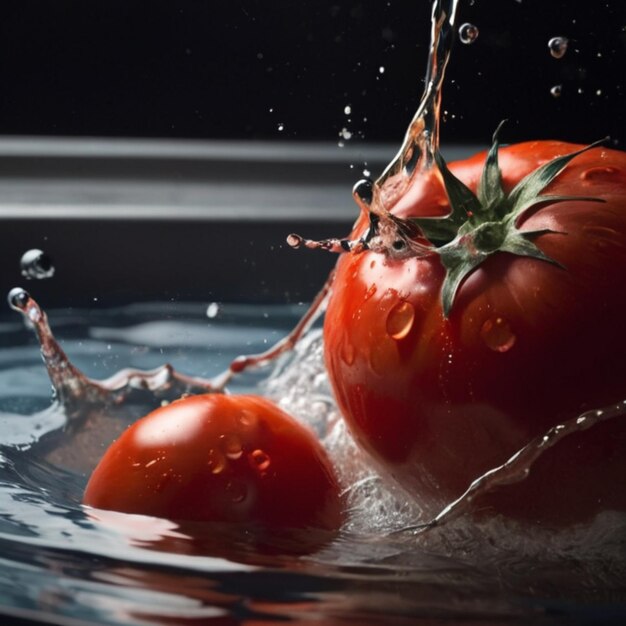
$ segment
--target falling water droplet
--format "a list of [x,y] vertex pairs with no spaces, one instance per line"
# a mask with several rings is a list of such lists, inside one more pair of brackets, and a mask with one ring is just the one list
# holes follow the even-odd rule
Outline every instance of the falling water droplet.
[[31,249],[24,253],[20,261],[21,272],[24,277],[28,279],[37,279],[39,280],[49,278],[54,275],[55,269],[49,256],[39,249]]
[[560,97],[562,93],[562,85],[558,84],[558,85],[553,86],[550,90],[551,95],[556,98]]
[[554,58],[559,59],[563,57],[567,51],[569,40],[565,37],[557,36],[559,37],[554,37],[549,40],[548,46],[550,53]]
[[507,320],[498,316],[489,319],[484,322],[480,330],[480,336],[488,348],[494,351],[504,353],[512,348],[516,341],[516,337],[511,328]]
[[412,329],[415,317],[415,311],[413,305],[405,301],[400,301],[389,311],[386,322],[386,329],[389,336],[393,339],[398,341],[405,338]]
[[479,34],[479,29],[474,25],[470,23],[463,23],[459,28],[459,38],[462,43],[467,44],[472,44],[478,38]]
[[215,318],[219,313],[220,311],[220,307],[218,303],[214,302],[213,302],[208,305],[206,312],[207,317],[211,319]]
[[286,241],[289,246],[296,249],[300,247],[302,245],[303,241],[302,237],[294,233],[287,235]]
[[262,473],[266,471],[269,467],[271,463],[271,459],[269,455],[264,451],[260,449],[256,449],[249,455],[249,459],[252,467]]

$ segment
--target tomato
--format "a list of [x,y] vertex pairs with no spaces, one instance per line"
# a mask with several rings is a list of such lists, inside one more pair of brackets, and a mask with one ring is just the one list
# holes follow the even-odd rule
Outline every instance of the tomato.
[[342,506],[338,484],[332,465],[314,434],[269,401],[260,397],[208,394],[183,398],[154,411],[129,427],[108,449],[91,476],[84,494],[84,504],[101,509],[152,516],[187,522],[202,522],[255,524],[267,529],[313,527],[326,530],[337,530],[342,523]]
[[[377,217],[394,231],[392,245],[381,243],[383,228],[372,234],[365,216],[358,221],[350,238],[370,243],[340,257],[324,323],[325,359],[338,404],[357,441],[385,471],[417,497],[431,516],[462,494],[474,479],[500,465],[530,441],[580,413],[626,399],[626,153],[597,146],[564,158],[583,147],[555,141],[535,141],[499,148],[495,139],[491,151],[448,165],[438,156],[438,166],[418,173],[403,196]],[[615,418],[565,438],[535,461],[526,480],[493,491],[475,502],[476,514],[501,514],[521,520],[560,525],[589,520],[602,510],[626,511],[626,419]]]

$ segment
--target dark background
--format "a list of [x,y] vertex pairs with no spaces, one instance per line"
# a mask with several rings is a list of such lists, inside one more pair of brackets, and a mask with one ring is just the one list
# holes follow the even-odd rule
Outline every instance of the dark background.
[[[321,140],[338,141],[338,132],[346,126],[353,134],[351,141],[398,143],[421,95],[429,35],[430,2],[426,0],[327,1],[323,0],[212,0],[146,1],[26,0],[2,3],[0,11],[0,135],[36,135]],[[486,143],[499,120],[509,119],[504,141],[549,137],[587,142],[609,134],[620,148],[626,139],[624,106],[626,3],[622,0],[574,2],[559,0],[464,0],[459,9],[459,24],[470,20],[481,32],[473,45],[456,44],[444,92],[442,141]],[[560,61],[549,56],[547,41],[558,34],[571,39],[567,54]],[[549,88],[561,83],[563,95],[554,99]],[[346,104],[353,108],[350,117],[343,112]]]

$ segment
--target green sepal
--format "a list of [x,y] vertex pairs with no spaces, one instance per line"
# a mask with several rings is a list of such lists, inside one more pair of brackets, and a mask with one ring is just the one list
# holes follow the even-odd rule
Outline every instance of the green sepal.
[[465,278],[492,254],[502,252],[536,259],[561,267],[559,263],[544,253],[532,240],[536,236],[553,231],[547,229],[532,231],[519,231],[517,222],[527,211],[541,204],[574,201],[605,202],[600,198],[583,196],[539,195],[556,178],[575,157],[597,146],[605,140],[601,140],[574,152],[552,159],[523,178],[508,195],[504,191],[498,159],[499,142],[498,136],[504,120],[494,132],[492,144],[488,152],[476,195],[450,171],[439,151],[435,151],[434,158],[441,175],[451,208],[450,213],[444,217],[422,218],[410,218],[410,222],[417,226],[433,246],[432,250],[438,254],[447,273],[441,291],[443,313],[447,317],[451,310],[458,290]]
[[480,265],[489,255],[489,253],[474,251],[463,245],[459,245],[457,240],[437,250],[442,264],[446,270],[446,276],[442,286],[441,293],[442,305],[444,317],[448,317],[455,299],[457,292],[465,277]]
[[[577,156],[599,145],[607,139],[602,139],[591,144],[579,150],[551,160],[530,173],[517,184],[510,193],[507,200],[508,207],[501,207],[508,215],[510,207],[515,207],[514,212],[518,215],[531,206],[537,203],[540,192],[559,175],[571,160]],[[553,200],[559,197],[552,196]],[[499,215],[499,217],[505,217],[505,215]]]
[[520,217],[530,209],[540,204],[549,203],[554,204],[567,201],[583,201],[604,203],[605,199],[588,196],[579,196],[539,195],[529,199],[523,204],[514,207],[511,212],[504,216],[503,220],[510,224],[516,224],[519,217]]
[[477,196],[482,207],[481,212],[488,219],[494,219],[496,208],[506,202],[506,196],[502,186],[502,177],[500,168],[498,162],[498,155],[499,143],[498,139],[499,131],[507,120],[503,120],[498,126],[493,135],[492,140],[492,144],[487,156],[478,189]]
[[441,174],[446,192],[452,209],[450,213],[444,217],[422,218],[411,218],[412,222],[418,225],[425,237],[432,243],[436,245],[444,245],[454,240],[457,236],[460,229],[474,213],[481,210],[480,201],[472,191],[450,171],[445,160],[439,151],[435,151],[434,159]]
[[519,256],[529,257],[547,262],[563,269],[566,269],[562,264],[545,254],[530,238],[543,234],[556,232],[549,229],[544,229],[533,231],[511,231],[506,237],[499,251],[510,253]]

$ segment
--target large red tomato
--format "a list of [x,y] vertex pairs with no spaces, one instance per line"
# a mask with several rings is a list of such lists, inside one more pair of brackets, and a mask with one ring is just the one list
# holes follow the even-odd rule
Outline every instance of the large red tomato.
[[97,508],[159,517],[188,522],[236,522],[261,525],[264,529],[313,527],[326,530],[337,530],[342,523],[342,507],[338,483],[331,464],[315,435],[268,400],[255,396],[236,396],[210,394],[184,398],[156,410],[132,425],[110,446],[91,476],[84,495],[84,503]]
[[[376,237],[384,230],[377,221],[365,220],[358,221],[352,236],[372,243],[340,257],[325,323],[325,358],[337,401],[356,439],[383,468],[419,498],[431,515],[462,494],[475,478],[501,464],[533,438],[584,411],[626,399],[626,154],[599,146],[565,158],[582,147],[554,141],[535,141],[497,149],[448,166],[438,157],[438,167],[419,173],[405,194],[391,206],[392,217],[378,217],[388,231],[396,229],[397,239],[385,247]],[[476,511],[495,512],[532,521],[566,523],[587,520],[603,509],[626,511],[626,417],[613,419],[567,437],[539,458],[524,481],[502,488],[476,502]],[[448,220],[426,220],[421,218],[448,215]]]

